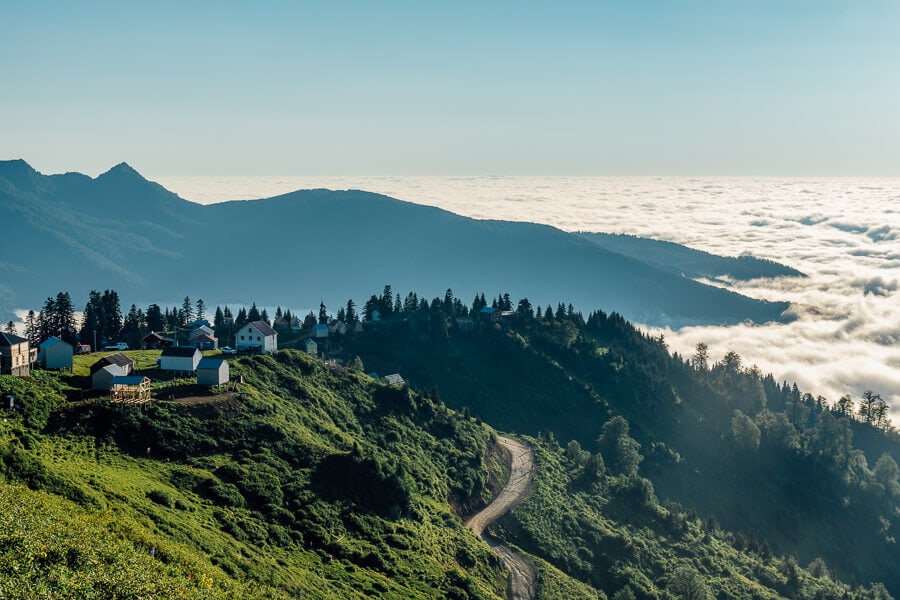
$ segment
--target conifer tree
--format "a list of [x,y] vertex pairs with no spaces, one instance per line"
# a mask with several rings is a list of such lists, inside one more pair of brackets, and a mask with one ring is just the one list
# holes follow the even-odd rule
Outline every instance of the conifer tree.
[[163,331],[165,328],[165,323],[161,309],[158,304],[152,304],[147,307],[146,315],[147,327],[152,331]]
[[180,313],[181,319],[180,325],[182,326],[193,320],[193,304],[189,297],[185,295],[182,305]]
[[261,314],[254,301],[249,311],[246,316],[247,320],[250,322],[261,320]]
[[33,310],[29,310],[25,319],[25,336],[29,341],[30,345],[34,347],[38,346],[40,342],[39,337],[38,322],[38,318],[36,314]]

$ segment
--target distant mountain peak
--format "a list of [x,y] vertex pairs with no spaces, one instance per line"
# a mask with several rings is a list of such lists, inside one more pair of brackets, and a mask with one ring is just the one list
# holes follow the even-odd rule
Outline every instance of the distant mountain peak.
[[0,179],[4,179],[20,190],[30,192],[35,190],[42,175],[23,159],[8,160],[0,161]]
[[114,166],[106,172],[100,175],[97,179],[107,179],[111,178],[120,179],[138,179],[143,181],[147,181],[143,176],[126,162],[121,162]]
[[20,174],[24,173],[33,174],[37,174],[33,167],[23,159],[4,160],[0,160],[0,176],[4,176],[13,173]]

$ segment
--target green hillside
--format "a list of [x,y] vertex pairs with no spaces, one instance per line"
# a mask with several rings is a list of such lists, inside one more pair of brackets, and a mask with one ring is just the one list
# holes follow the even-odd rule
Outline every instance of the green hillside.
[[156,351],[129,351],[139,372],[153,378],[154,402],[143,406],[112,405],[103,395],[82,392],[92,357],[79,357],[71,374],[35,371],[30,380],[0,375],[0,398],[13,394],[19,407],[0,420],[0,598],[505,598],[507,576],[498,558],[462,524],[462,517],[484,506],[507,477],[493,428],[525,436],[538,450],[534,487],[529,497],[495,526],[494,535],[528,555],[536,567],[539,598],[712,598],[889,598],[900,579],[894,550],[900,516],[900,445],[895,432],[878,416],[877,403],[827,403],[742,365],[736,354],[717,364],[670,355],[662,339],[645,336],[615,314],[594,313],[586,319],[570,308],[534,312],[525,302],[504,318],[455,319],[460,303],[436,299],[403,307],[359,333],[337,336],[325,344],[380,374],[400,373],[411,385],[391,386],[371,376],[291,350],[231,359],[232,385],[205,390],[155,370]]
[[189,404],[157,401],[146,407],[114,406],[103,400],[68,403],[56,375],[39,373],[33,382],[2,375],[1,392],[13,392],[22,406],[50,403],[55,407],[42,434],[40,417],[23,410],[0,423],[3,478],[2,520],[11,527],[0,527],[2,597],[199,598],[503,597],[505,575],[488,549],[463,527],[450,506],[477,506],[481,501],[488,475],[482,466],[493,435],[487,428],[409,390],[385,386],[360,373],[332,372],[305,355],[289,351],[238,360],[231,373],[245,378],[238,390]]
[[[447,305],[437,300],[423,309],[370,325],[364,336],[353,336],[343,343],[373,371],[400,373],[415,386],[432,391],[456,409],[467,410],[496,427],[540,437],[551,436],[565,447],[571,441],[611,462],[598,440],[604,424],[617,414],[625,418],[642,456],[639,473],[651,483],[657,495],[680,513],[691,515],[737,536],[739,548],[754,540],[778,556],[794,556],[804,566],[821,559],[835,576],[849,582],[884,582],[895,594],[900,588],[900,570],[894,557],[900,525],[900,439],[885,417],[885,403],[872,393],[874,400],[816,398],[747,366],[733,353],[715,365],[697,356],[686,359],[669,353],[662,339],[644,335],[617,314],[593,313],[588,318],[565,308],[534,310],[526,300],[499,321],[483,317],[460,326]],[[586,581],[590,572],[581,568],[567,571]],[[569,539],[576,535],[572,528],[556,533]]]

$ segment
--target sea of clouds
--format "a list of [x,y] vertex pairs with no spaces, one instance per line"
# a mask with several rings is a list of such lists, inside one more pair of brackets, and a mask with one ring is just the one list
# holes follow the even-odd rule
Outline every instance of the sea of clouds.
[[[788,324],[748,325],[660,330],[672,350],[689,356],[700,341],[709,344],[711,359],[721,358],[729,349],[738,352],[746,365],[755,364],[781,381],[797,382],[801,389],[834,401],[848,392],[857,400],[864,390],[875,391],[891,404],[893,421],[900,424],[900,179],[850,178],[800,178],[500,177],[163,177],[156,180],[181,196],[200,203],[267,197],[303,188],[362,189],[413,202],[437,206],[465,216],[544,223],[561,229],[626,233],[676,242],[721,255],[749,254],[787,264],[807,274],[807,278],[766,279],[731,283],[731,289],[755,298],[791,301],[794,321]],[[578,307],[585,312],[597,308],[613,311],[617,307]]]

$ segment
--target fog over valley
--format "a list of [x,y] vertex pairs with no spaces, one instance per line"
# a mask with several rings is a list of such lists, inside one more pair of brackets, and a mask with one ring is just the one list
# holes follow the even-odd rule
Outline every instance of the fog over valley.
[[[746,365],[755,364],[780,380],[795,381],[804,390],[834,402],[845,393],[857,398],[869,388],[890,403],[895,424],[900,416],[900,214],[900,178],[601,177],[234,177],[152,177],[165,187],[190,200],[206,204],[225,200],[268,197],[302,188],[363,189],[422,204],[433,205],[470,217],[544,223],[569,231],[598,231],[630,234],[671,241],[724,256],[747,253],[791,266],[809,277],[710,282],[758,299],[790,301],[795,321],[786,324],[695,327],[660,330],[672,350],[689,356],[700,341],[709,345],[712,360],[720,359],[729,349],[738,352]],[[581,311],[616,308],[580,306]],[[475,291],[454,290],[464,298]]]

